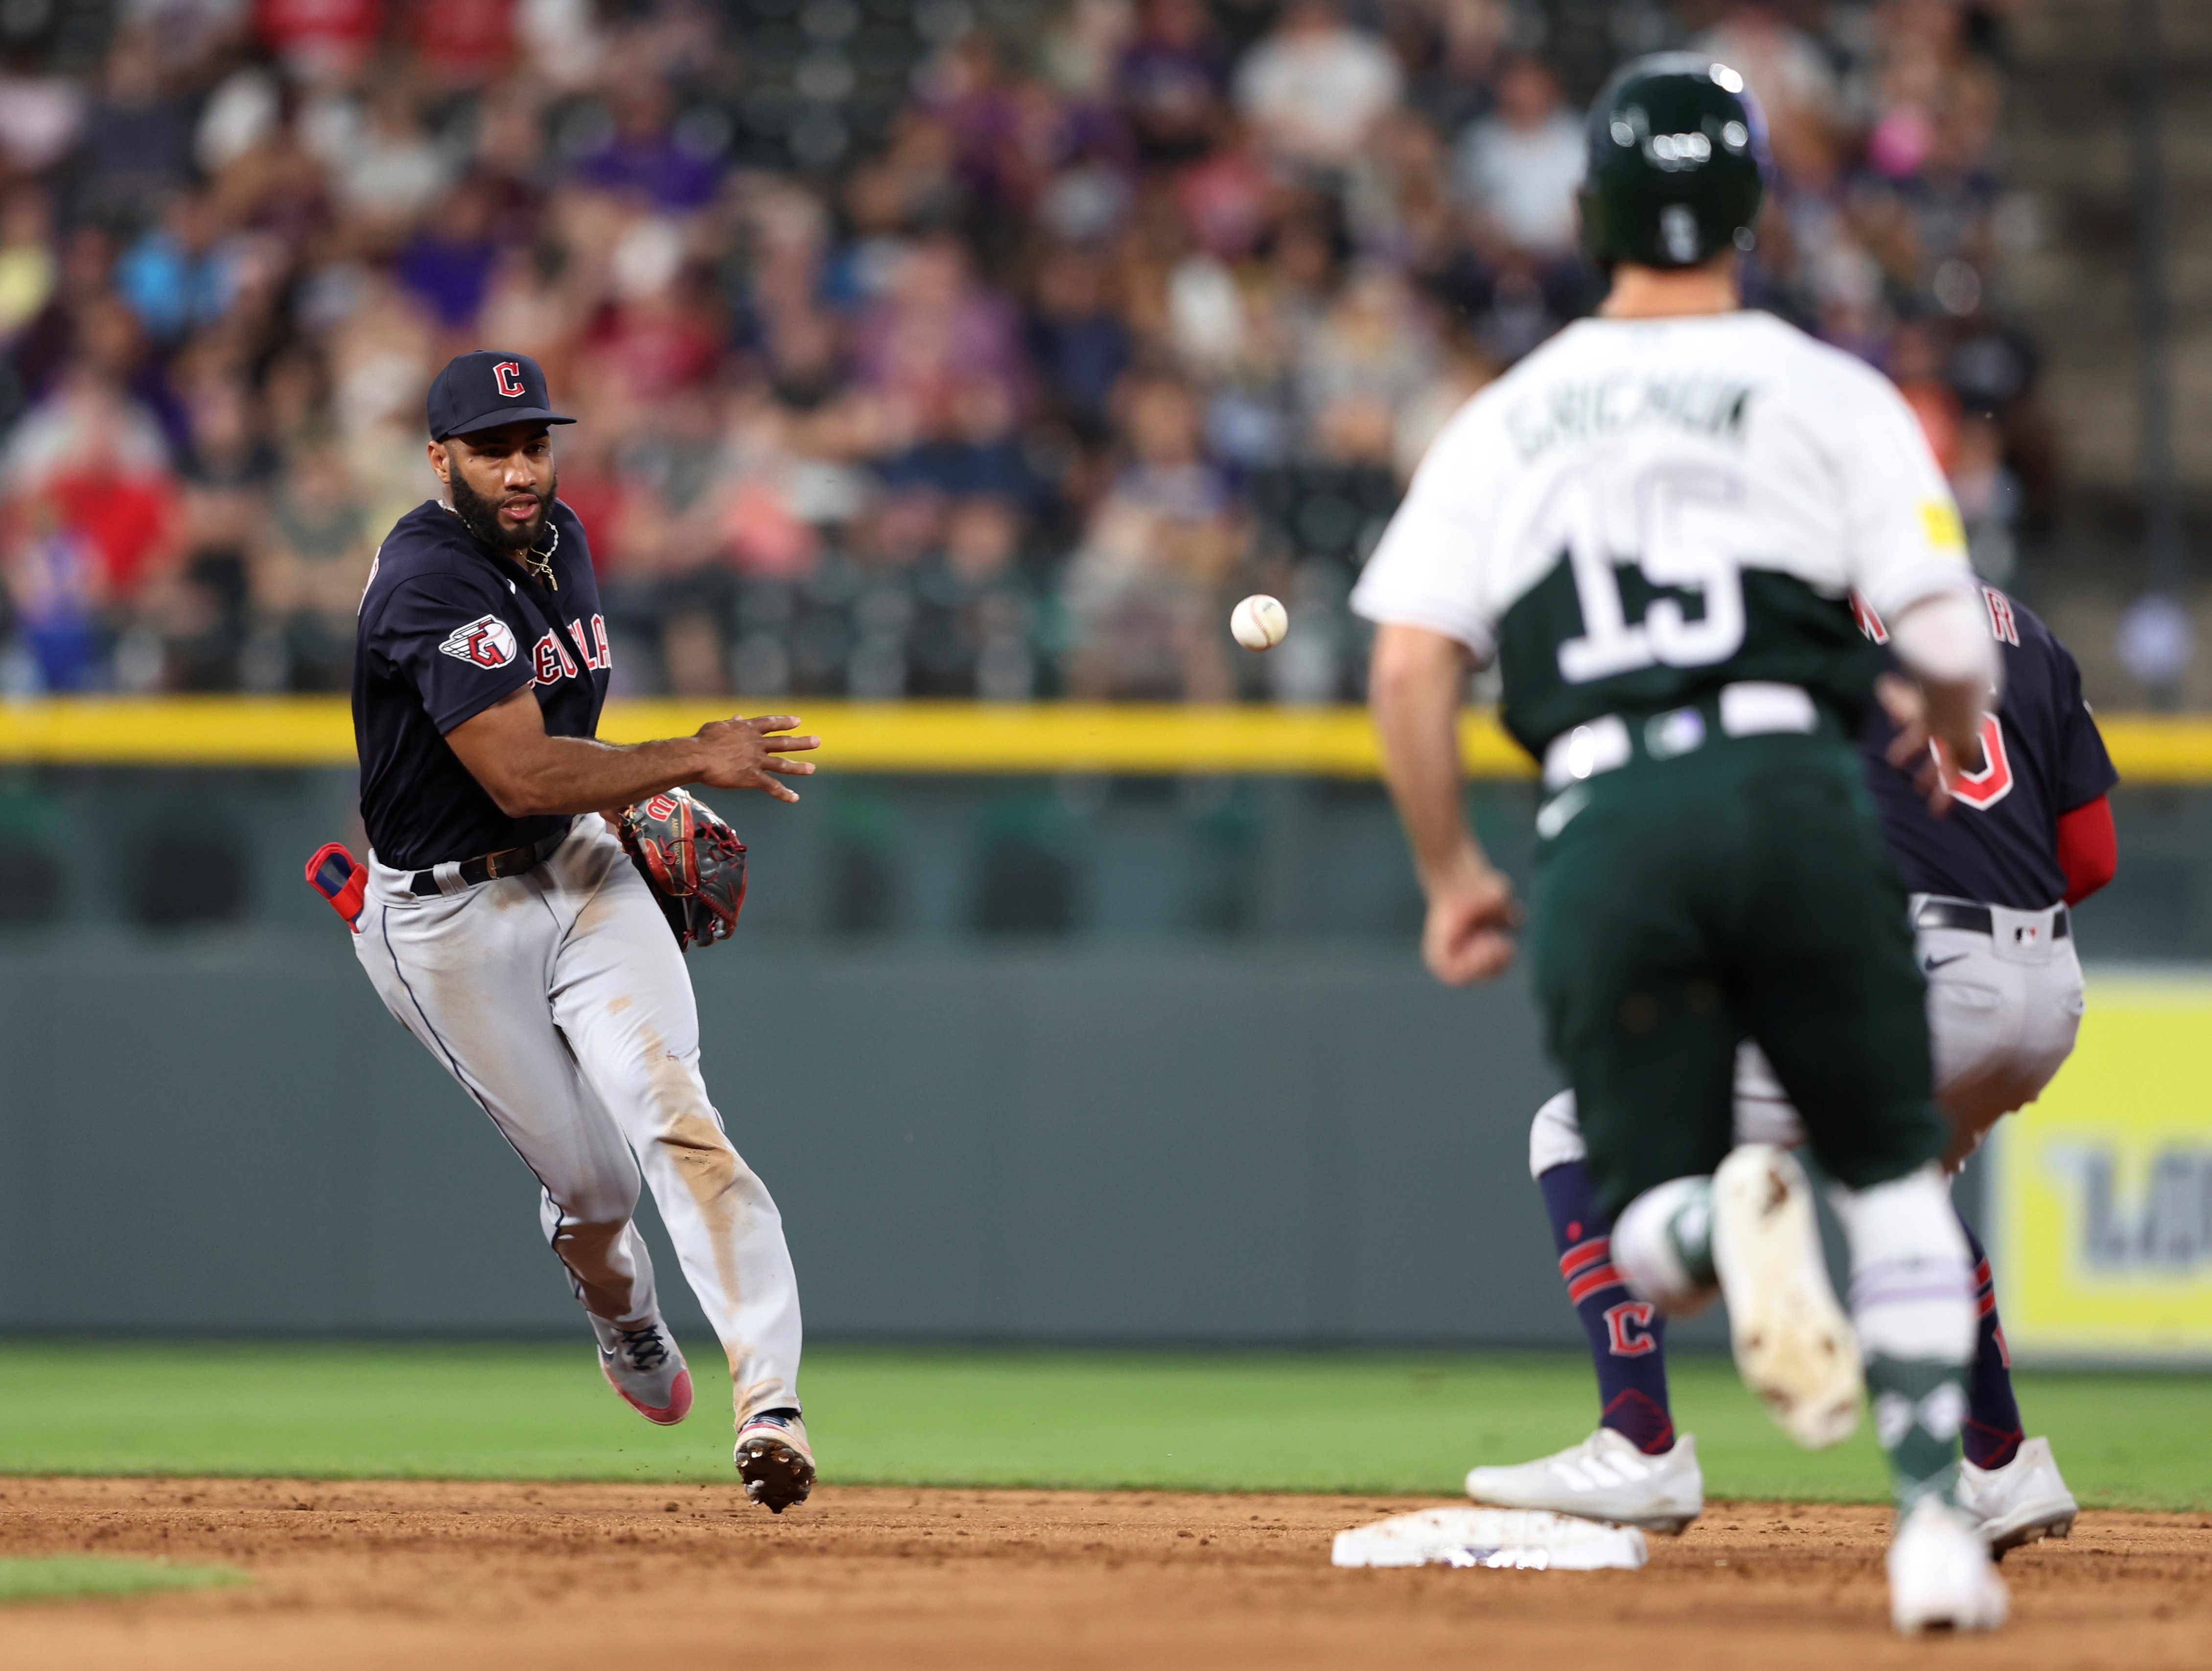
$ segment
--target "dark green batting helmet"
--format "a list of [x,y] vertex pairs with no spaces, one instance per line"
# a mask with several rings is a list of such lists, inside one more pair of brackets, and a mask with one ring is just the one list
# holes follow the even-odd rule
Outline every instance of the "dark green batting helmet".
[[1695,266],[1730,248],[1749,251],[1764,192],[1766,162],[1765,135],[1759,108],[1738,72],[1699,55],[1671,52],[1639,58],[1617,71],[1595,100],[1586,125],[1587,170],[1581,196],[1583,247],[1601,265],[1626,262],[1667,270]]

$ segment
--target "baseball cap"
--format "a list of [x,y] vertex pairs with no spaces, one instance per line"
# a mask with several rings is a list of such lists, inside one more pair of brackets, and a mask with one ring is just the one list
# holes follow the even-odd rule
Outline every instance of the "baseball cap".
[[434,441],[519,422],[538,422],[564,425],[577,420],[551,410],[545,378],[537,362],[529,355],[479,349],[452,359],[433,381],[428,396],[427,414],[429,438]]

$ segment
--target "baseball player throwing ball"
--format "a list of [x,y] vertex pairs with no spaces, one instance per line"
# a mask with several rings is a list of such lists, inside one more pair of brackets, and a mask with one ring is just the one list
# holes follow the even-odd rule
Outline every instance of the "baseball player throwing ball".
[[[1863,739],[1867,781],[1880,810],[1888,848],[1908,887],[1928,1000],[1937,1095],[1955,1122],[1954,1154],[1978,1141],[1993,1121],[2037,1097],[2071,1052],[2083,1009],[2082,981],[2067,908],[2110,881],[2118,860],[2107,793],[2117,775],[2081,693],[2078,668],[2042,622],[2001,590],[1982,588],[1987,628],[2006,668],[2003,702],[1984,728],[1984,767],[1973,775],[1950,775],[1950,816],[1935,817],[1887,756],[1895,732],[1878,715]],[[1550,1216],[1568,1293],[1585,1327],[1601,1385],[1601,1427],[1578,1446],[1527,1465],[1473,1469],[1467,1487],[1479,1502],[1562,1512],[1678,1532],[1702,1511],[1702,1479],[1692,1436],[1675,1434],[1668,1406],[1662,1316],[1629,1291],[1612,1255],[1612,1225],[1596,1200],[1571,1091],[1545,1103],[1532,1125],[1529,1161]],[[1996,1551],[2069,1531],[2078,1510],[2045,1440],[2025,1438],[1986,1256],[1969,1230],[1979,1320],[1965,1425],[1960,1498]],[[1757,1048],[1747,1044],[1737,1059],[1735,1123],[1740,1141],[1801,1143],[1802,1127]],[[1861,625],[1878,642],[1887,636],[1878,619],[1863,610]]]
[[734,1384],[738,1469],[752,1499],[777,1511],[807,1497],[815,1474],[796,1388],[802,1334],[795,1279],[775,1204],[731,1144],[702,1077],[699,1023],[678,939],[712,939],[733,922],[743,885],[742,847],[676,786],[694,782],[797,799],[781,777],[814,770],[790,756],[817,746],[787,715],[715,721],[692,736],[623,748],[593,740],[609,679],[610,650],[584,528],[556,494],[550,427],[573,421],[553,410],[540,368],[523,355],[476,351],[449,362],[428,397],[428,459],[445,491],[401,518],[381,545],[359,611],[353,702],[369,862],[351,883],[356,951],[384,1004],[487,1112],[542,1186],[542,1225],[597,1336],[602,1370],[617,1392],[652,1422],[681,1421],[693,1401],[690,1372],[661,1316],[647,1248],[633,1221],[641,1180],[650,1186],[687,1278],[726,1350]]
[[[1431,972],[1455,985],[1497,975],[1512,959],[1518,907],[1465,823],[1456,716],[1471,657],[1498,664],[1505,726],[1543,764],[1533,969],[1550,1048],[1573,1086],[1596,1205],[1613,1220],[1610,1258],[1638,1299],[1671,1312],[1725,1292],[1739,1370],[1796,1439],[1830,1444],[1855,1425],[1863,1377],[1892,1471],[1899,1514],[1887,1565],[1897,1627],[1995,1627],[2009,1605],[1978,1519],[1959,1504],[1960,1440],[1976,1330],[1972,1263],[1942,1170],[1950,1128],[1934,1099],[1923,980],[1854,742],[1883,665],[1853,620],[1854,589],[1883,616],[1905,682],[1888,691],[1905,726],[1896,752],[1939,795],[1931,734],[1969,771],[1983,771],[1982,717],[2000,670],[1948,487],[1906,404],[1880,374],[1738,302],[1738,252],[1753,246],[1765,169],[1760,116],[1735,70],[1682,54],[1635,62],[1601,91],[1588,121],[1583,237],[1612,279],[1601,316],[1573,325],[1468,403],[1436,441],[1355,591],[1355,607],[1378,623],[1370,693],[1389,775],[1429,903],[1422,949]],[[1735,1143],[1733,1082],[1740,1043],[1764,1050],[1829,1177],[1851,1252],[1854,1331],[1828,1285],[1807,1177],[1786,1146]]]

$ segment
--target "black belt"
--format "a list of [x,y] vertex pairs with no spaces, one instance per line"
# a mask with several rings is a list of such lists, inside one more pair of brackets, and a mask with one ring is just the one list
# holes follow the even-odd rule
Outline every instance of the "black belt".
[[[544,861],[568,836],[566,826],[533,844],[514,847],[459,862],[457,878],[463,885],[474,885],[492,879],[526,873]],[[434,870],[416,871],[409,883],[410,891],[418,896],[439,896],[444,892]]]
[[[1913,926],[1916,929],[1936,928],[1956,929],[1995,935],[1992,912],[1987,905],[1941,896],[1923,900],[1914,914]],[[2070,937],[2069,914],[2063,904],[2056,908],[2052,939],[2063,939]]]

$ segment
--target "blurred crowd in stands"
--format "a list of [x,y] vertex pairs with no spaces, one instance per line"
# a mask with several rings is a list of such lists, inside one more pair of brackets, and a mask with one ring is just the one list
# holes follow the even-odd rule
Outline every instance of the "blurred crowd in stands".
[[[561,489],[592,535],[623,692],[1321,702],[1358,695],[1364,645],[1343,597],[1426,443],[1455,405],[1597,299],[1602,283],[1576,252],[1581,103],[1621,56],[1692,44],[1741,70],[1765,106],[1779,174],[1749,278],[1753,298],[1886,369],[1907,392],[1953,477],[1984,572],[2002,580],[2051,486],[2029,349],[2002,323],[2002,255],[2021,216],[1996,171],[2005,6],[1954,0],[37,0],[0,18],[0,692],[345,689],[356,601],[379,535],[434,487],[423,459],[423,391],[446,356],[483,345],[534,354],[580,425],[558,435]],[[1275,655],[1244,656],[1226,638],[1228,604],[1255,589],[1283,596],[1297,627]]]

